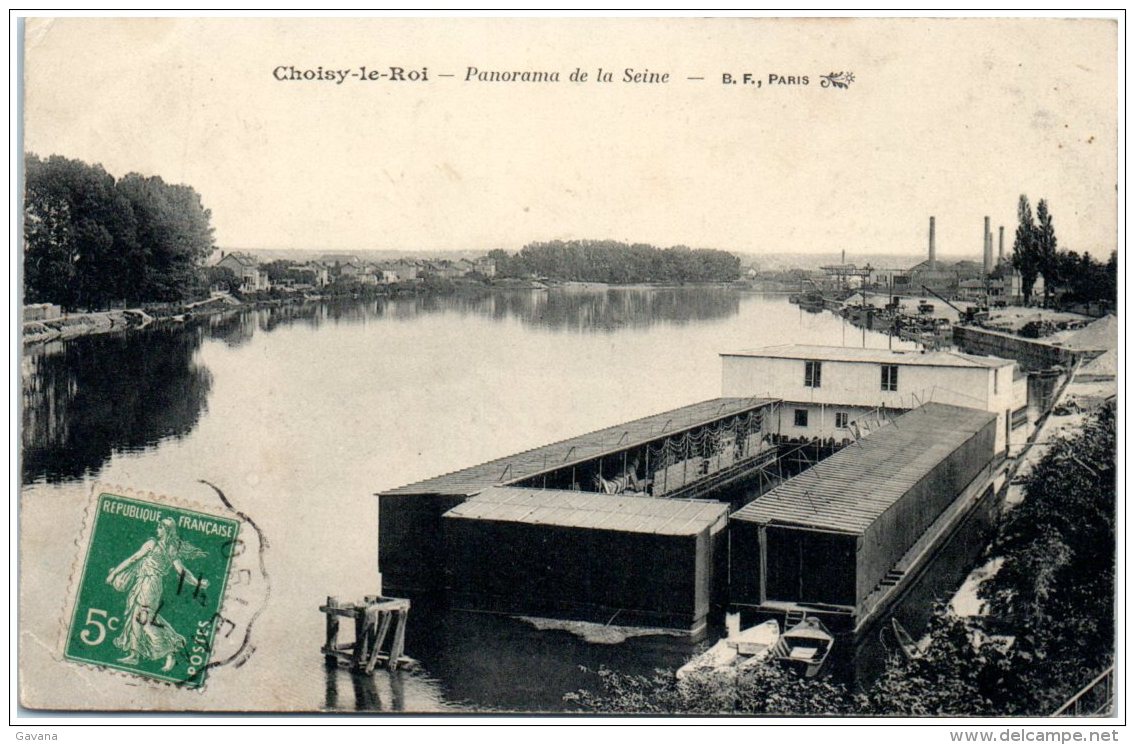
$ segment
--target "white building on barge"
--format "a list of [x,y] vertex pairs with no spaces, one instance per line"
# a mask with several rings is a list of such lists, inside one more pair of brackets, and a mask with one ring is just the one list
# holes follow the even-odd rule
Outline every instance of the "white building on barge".
[[723,395],[733,397],[760,395],[781,399],[779,431],[784,438],[855,440],[868,420],[897,415],[931,401],[991,412],[997,414],[996,451],[1002,453],[1014,441],[1013,430],[1023,424],[1027,403],[1027,379],[1018,372],[1015,361],[950,351],[914,352],[846,347],[799,345],[782,345],[723,353]]

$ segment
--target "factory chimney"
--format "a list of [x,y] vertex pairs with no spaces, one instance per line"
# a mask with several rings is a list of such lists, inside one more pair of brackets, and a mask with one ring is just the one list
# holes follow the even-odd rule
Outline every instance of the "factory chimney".
[[929,220],[929,252],[928,269],[932,271],[937,269],[937,265],[935,247],[935,219],[932,215]]
[[1004,250],[1004,226],[999,226],[999,235],[998,258],[998,263],[999,265],[1003,263],[1005,259]]
[[992,271],[992,238],[990,230],[990,219],[987,215],[984,219],[983,250],[983,267],[985,275],[989,275]]

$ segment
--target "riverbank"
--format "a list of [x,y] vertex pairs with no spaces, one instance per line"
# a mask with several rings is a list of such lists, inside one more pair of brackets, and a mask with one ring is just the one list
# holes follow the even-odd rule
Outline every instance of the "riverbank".
[[141,309],[127,309],[101,312],[72,314],[57,319],[28,321],[23,324],[23,341],[25,345],[72,338],[79,336],[108,333],[143,327],[154,321],[153,317]]
[[275,307],[330,300],[375,298],[408,295],[442,295],[522,289],[545,289],[545,285],[527,281],[506,279],[489,283],[447,280],[431,281],[375,286],[362,285],[345,288],[326,288],[318,292],[279,291],[242,295],[218,293],[209,297],[173,303],[145,304],[135,308],[73,313],[47,320],[28,320],[23,323],[22,336],[24,346],[90,335],[124,332],[149,326],[183,323],[193,319],[243,308]]
[[262,308],[318,302],[352,301],[408,297],[443,297],[476,298],[501,293],[554,290],[571,293],[576,290],[593,293],[598,290],[651,290],[704,288],[713,290],[730,289],[746,290],[744,286],[727,283],[655,283],[613,284],[508,278],[478,279],[430,277],[426,279],[379,285],[339,284],[315,290],[275,290],[245,295],[218,293],[210,297],[177,303],[147,304],[136,308],[71,314],[50,320],[28,320],[23,323],[23,342],[25,346],[88,335],[129,331],[147,326],[183,323],[195,318],[247,308]]

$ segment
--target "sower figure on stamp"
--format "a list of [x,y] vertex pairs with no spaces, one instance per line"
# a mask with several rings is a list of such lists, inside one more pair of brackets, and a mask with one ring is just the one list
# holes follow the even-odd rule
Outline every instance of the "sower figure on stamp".
[[156,539],[150,538],[136,552],[110,571],[106,581],[119,591],[127,592],[122,632],[114,641],[114,645],[128,654],[118,661],[127,664],[137,664],[143,657],[150,660],[166,658],[161,670],[168,671],[175,666],[175,654],[185,646],[186,640],[160,614],[165,576],[172,567],[191,585],[204,589],[208,587],[208,579],[195,577],[183,564],[183,560],[201,559],[206,553],[179,538],[175,522],[168,517],[158,522]]

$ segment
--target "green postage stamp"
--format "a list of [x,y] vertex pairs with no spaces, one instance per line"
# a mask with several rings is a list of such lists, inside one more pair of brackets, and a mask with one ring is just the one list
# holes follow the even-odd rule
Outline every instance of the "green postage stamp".
[[239,520],[138,498],[101,493],[95,503],[93,521],[65,641],[65,658],[192,688],[203,685],[212,655],[227,581],[234,556],[239,549]]

